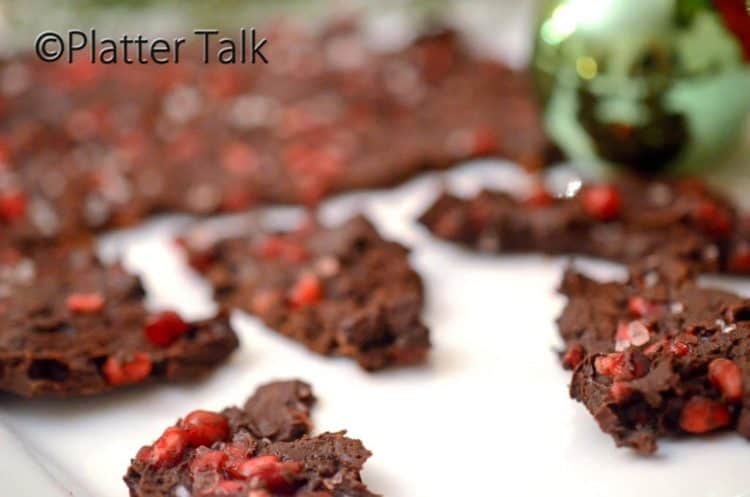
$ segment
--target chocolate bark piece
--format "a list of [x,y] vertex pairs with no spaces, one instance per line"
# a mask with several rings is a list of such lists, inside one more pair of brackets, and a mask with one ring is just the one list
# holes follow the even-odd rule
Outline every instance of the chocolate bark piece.
[[184,240],[192,265],[205,275],[215,290],[215,296],[223,305],[242,309],[258,316],[271,328],[301,343],[319,354],[352,357],[365,369],[374,370],[393,365],[413,364],[423,361],[430,347],[429,334],[420,317],[423,306],[422,282],[419,276],[410,266],[407,249],[400,244],[384,240],[365,218],[358,217],[333,228],[307,223],[288,233],[257,233],[239,238],[219,240],[208,245],[195,243],[199,238],[188,234]]
[[309,412],[315,400],[309,385],[298,380],[271,383],[263,386],[241,407],[232,407],[217,413],[194,411],[165,432],[154,444],[142,448],[133,460],[124,478],[132,497],[248,497],[274,497],[278,496],[301,497],[376,497],[361,481],[360,472],[370,453],[359,440],[347,438],[344,432],[310,435],[311,423]]
[[389,186],[424,169],[449,167],[461,159],[489,155],[504,156],[536,168],[544,161],[548,143],[542,132],[528,76],[471,53],[456,33],[430,34],[395,52],[383,53],[370,49],[357,26],[334,26],[316,34],[285,24],[260,30],[269,41],[264,52],[271,63],[248,68],[244,65],[203,64],[200,47],[186,47],[179,65],[90,64],[82,57],[73,64],[47,64],[28,54],[0,62],[0,163],[4,174],[0,194],[0,220],[4,225],[2,236],[17,239],[51,238],[130,224],[155,211],[176,211],[200,214],[241,210],[260,202],[314,203],[330,193],[351,189]]
[[750,395],[746,394],[745,385],[750,385],[750,301],[730,292],[698,285],[687,271],[640,272],[640,267],[628,282],[597,282],[573,271],[566,273],[561,290],[570,300],[557,324],[568,347],[565,357],[575,369],[570,389],[571,396],[585,405],[605,432],[613,437],[617,445],[631,447],[642,453],[653,453],[657,448],[657,439],[666,436],[691,434],[698,435],[721,429],[733,429],[750,439]]
[[539,252],[549,254],[582,254],[627,263],[635,262],[653,254],[684,260],[703,272],[750,273],[750,232],[747,221],[727,199],[694,180],[652,181],[633,178],[621,178],[612,184],[584,185],[575,196],[556,198],[540,187],[526,198],[518,198],[507,193],[484,191],[469,200],[444,193],[421,217],[421,222],[438,237],[486,252]]
[[[629,347],[634,339],[637,345],[643,345],[639,341],[649,343],[672,337],[683,332],[693,333],[705,328],[714,328],[718,325],[729,326],[725,312],[725,307],[739,305],[744,301],[741,297],[726,291],[698,286],[688,264],[675,260],[669,261],[658,257],[653,257],[636,266],[632,266],[629,279],[625,282],[612,281],[600,282],[570,268],[564,274],[559,292],[567,298],[567,303],[557,321],[558,328],[568,350],[579,350],[579,358],[589,354],[624,350]],[[571,368],[577,364],[567,364]]]
[[226,316],[186,324],[175,313],[149,315],[144,307],[143,290],[138,278],[129,274],[118,264],[107,266],[99,262],[91,245],[78,246],[28,247],[22,251],[7,246],[0,249],[0,390],[28,397],[94,395],[127,385],[157,380],[183,380],[202,375],[215,368],[239,345]]

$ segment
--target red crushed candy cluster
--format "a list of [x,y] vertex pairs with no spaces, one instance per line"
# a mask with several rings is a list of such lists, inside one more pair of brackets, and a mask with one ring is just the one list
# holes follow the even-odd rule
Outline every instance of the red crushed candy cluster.
[[664,310],[664,306],[658,303],[650,301],[642,297],[635,296],[628,299],[628,310],[631,315],[641,318],[646,317],[655,317],[661,314]]
[[225,441],[229,435],[229,427],[228,420],[222,415],[208,411],[193,411],[184,418],[177,426],[168,428],[165,431],[153,445],[143,447],[138,453],[136,458],[150,465],[158,467],[171,467],[179,461],[189,447],[209,446],[218,441]]
[[21,191],[15,190],[2,193],[0,193],[0,220],[8,223],[13,222],[24,217],[26,213],[27,202],[26,201],[26,195]]
[[190,326],[174,311],[164,311],[154,316],[151,316],[147,321],[144,327],[144,332],[149,341],[155,345],[161,347],[168,347],[189,330]]
[[469,154],[474,157],[478,157],[490,155],[495,153],[500,149],[498,140],[493,130],[490,126],[484,126],[480,125],[472,129],[468,135],[470,145]]
[[622,204],[622,199],[620,194],[616,187],[612,185],[594,185],[584,188],[581,198],[583,207],[586,213],[591,217],[600,221],[611,221],[617,219],[620,215]]
[[142,353],[135,353],[131,359],[123,361],[119,360],[114,357],[109,357],[102,367],[102,372],[110,385],[118,386],[138,383],[144,380],[150,375],[153,365],[149,355]]
[[625,382],[619,381],[615,381],[610,388],[610,393],[614,399],[617,404],[625,402],[632,396],[634,392],[632,388]]
[[670,351],[674,356],[679,357],[683,357],[690,353],[690,348],[688,344],[682,341],[675,340],[671,343],[670,347]]
[[546,207],[554,203],[554,198],[550,192],[539,182],[534,182],[531,190],[524,200],[524,205],[535,208],[539,208]]
[[137,454],[136,459],[150,466],[160,468],[173,466],[181,462],[189,449],[196,449],[189,457],[188,467],[194,483],[202,492],[213,495],[221,495],[247,491],[252,488],[249,495],[261,497],[269,495],[267,491],[276,492],[286,492],[293,486],[295,477],[303,470],[302,464],[292,461],[283,461],[274,455],[250,455],[255,445],[240,437],[229,443],[230,433],[229,421],[221,414],[209,411],[198,410],[190,413],[175,426],[168,428],[152,445],[143,447]]
[[750,244],[746,242],[742,242],[734,247],[730,254],[728,265],[729,270],[738,273],[746,273],[750,272]]
[[256,247],[257,254],[261,257],[268,260],[278,260],[289,263],[299,263],[304,262],[309,259],[309,254],[303,245],[285,236],[270,236],[263,239]]
[[288,296],[289,303],[293,308],[297,309],[316,304],[323,298],[323,287],[319,277],[313,274],[303,274],[296,282],[289,291]]
[[258,290],[253,294],[250,306],[251,311],[256,315],[261,316],[267,315],[277,304],[283,301],[283,295],[279,292],[275,290]]
[[702,397],[693,397],[684,405],[680,415],[679,422],[680,427],[688,433],[699,434],[707,433],[728,426],[731,421],[731,416],[727,406],[718,401]]
[[694,215],[697,222],[703,231],[712,236],[724,239],[731,235],[733,228],[733,222],[731,217],[728,212],[712,201],[706,200],[701,203],[696,210]]
[[621,352],[616,352],[596,357],[594,364],[596,370],[599,374],[613,378],[626,381],[632,379],[633,377],[630,367],[626,360],[625,355]]
[[563,366],[567,369],[574,369],[580,364],[584,357],[584,351],[583,347],[579,344],[574,344],[569,346],[565,352],[562,359]]
[[66,300],[66,307],[72,312],[78,314],[95,314],[99,312],[104,308],[105,302],[105,298],[99,293],[95,292],[93,293],[75,293],[68,296]]
[[616,381],[628,381],[642,377],[648,372],[649,366],[649,360],[643,353],[631,354],[623,352],[614,352],[607,354],[597,356],[594,360],[594,366],[597,373],[610,378]]
[[737,364],[730,360],[725,358],[716,358],[709,364],[708,373],[708,377],[712,384],[720,391],[727,402],[738,403],[742,400],[744,392],[744,388],[741,370]]
[[201,410],[196,410],[187,415],[180,424],[181,428],[186,432],[188,439],[193,446],[209,446],[214,442],[218,440],[225,440],[229,435],[229,425],[227,419],[223,416],[213,412]]

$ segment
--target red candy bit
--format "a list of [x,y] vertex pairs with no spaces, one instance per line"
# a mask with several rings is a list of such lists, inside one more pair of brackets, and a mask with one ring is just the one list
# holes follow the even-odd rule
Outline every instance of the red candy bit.
[[627,383],[619,381],[615,381],[610,388],[610,392],[612,396],[616,403],[620,404],[626,401],[633,395],[634,391]]
[[222,154],[221,164],[223,168],[231,173],[239,175],[246,175],[255,171],[258,169],[258,160],[257,153],[250,145],[240,142],[234,142],[225,147]]
[[288,486],[291,482],[294,476],[302,470],[301,464],[294,462],[281,462],[277,456],[269,455],[250,458],[237,465],[236,469],[232,472],[232,476],[257,482],[269,490],[279,490]]
[[122,362],[113,357],[109,357],[104,364],[102,368],[102,372],[109,383],[116,386],[132,384],[138,383],[144,380],[150,375],[152,368],[152,362],[149,356],[143,353],[135,353],[129,361]]
[[7,222],[13,222],[25,216],[27,203],[25,194],[19,190],[5,192],[0,194],[0,220]]
[[617,380],[628,381],[633,379],[634,377],[632,369],[625,356],[622,352],[609,353],[611,354],[596,357],[594,364],[597,373]]
[[329,144],[326,146],[316,146],[305,144],[294,144],[287,148],[283,153],[283,160],[285,165],[288,169],[297,173],[322,178],[333,178],[338,176],[344,171],[345,165],[345,159],[342,148],[334,144]]
[[649,317],[658,315],[662,311],[663,307],[657,303],[652,302],[642,297],[635,296],[628,299],[628,310],[630,314],[636,317]]
[[283,297],[279,292],[272,290],[261,290],[254,293],[251,300],[250,307],[252,313],[259,316],[263,316],[267,314],[278,304],[283,301]]
[[695,216],[698,223],[705,232],[712,236],[719,238],[725,238],[730,235],[733,227],[732,219],[728,213],[713,202],[708,200],[701,203],[695,211]]
[[500,149],[500,144],[492,128],[488,126],[481,125],[471,128],[457,129],[450,135],[447,144],[448,150],[457,157],[481,157],[496,154]]
[[594,185],[584,189],[582,196],[583,207],[587,214],[593,218],[602,221],[610,221],[619,217],[622,205],[622,200],[619,192],[613,185]]
[[229,189],[222,201],[222,209],[231,212],[244,211],[257,202],[257,198],[255,194],[248,191],[242,187]]
[[470,154],[475,157],[487,156],[496,153],[499,148],[499,144],[495,134],[489,126],[478,126],[470,131],[469,136]]
[[216,450],[211,450],[200,452],[201,448],[199,451],[191,461],[189,467],[191,474],[204,473],[217,473],[223,470],[224,466],[228,460],[228,455],[224,452]]
[[688,433],[699,434],[707,433],[724,427],[730,424],[731,417],[727,406],[717,401],[702,397],[692,397],[684,406],[681,413],[679,423],[680,427]]
[[730,253],[728,264],[729,271],[740,273],[750,273],[750,244],[743,242],[734,248]]
[[66,300],[66,306],[71,312],[79,314],[94,314],[99,312],[104,308],[105,300],[103,296],[99,293],[76,293],[68,296]]
[[[0,136],[0,169],[3,169],[11,159],[11,151],[12,153],[11,147],[7,140]],[[2,102],[0,99],[0,105]]]
[[237,474],[238,468],[241,463],[248,458],[248,454],[251,452],[251,448],[247,444],[242,441],[236,441],[226,445],[223,450],[228,456],[228,461],[225,463],[224,468],[229,474]]
[[554,198],[542,184],[535,182],[529,194],[524,201],[524,205],[534,208],[540,208],[549,206],[554,203]]
[[708,377],[711,382],[722,394],[725,400],[732,403],[737,403],[741,401],[743,396],[744,390],[742,372],[738,365],[729,359],[721,358],[717,358],[710,362],[708,369]]
[[260,257],[270,260],[280,260],[290,263],[300,263],[308,260],[309,255],[304,246],[283,236],[274,236],[264,238],[256,247],[256,251]]
[[174,311],[164,311],[154,316],[152,316],[148,319],[144,328],[144,332],[149,341],[155,345],[161,347],[168,347],[189,330],[190,326]]
[[145,447],[140,450],[136,458],[152,466],[161,467],[170,467],[176,464],[181,458],[188,446],[188,441],[185,432],[179,428],[175,427],[169,427],[151,447]]
[[181,421],[180,426],[186,433],[190,444],[195,447],[202,446],[209,446],[218,441],[226,440],[229,435],[229,424],[226,418],[220,414],[208,411],[201,410],[197,410],[190,413]]
[[567,369],[575,369],[580,363],[583,359],[584,355],[584,351],[583,347],[579,344],[571,344],[565,352],[562,359],[563,366]]
[[679,357],[683,357],[687,355],[690,351],[690,347],[686,343],[679,341],[674,341],[670,346],[670,351],[674,356]]
[[306,274],[301,276],[290,290],[288,296],[289,301],[293,308],[300,308],[318,303],[323,297],[323,289],[319,278],[313,274]]

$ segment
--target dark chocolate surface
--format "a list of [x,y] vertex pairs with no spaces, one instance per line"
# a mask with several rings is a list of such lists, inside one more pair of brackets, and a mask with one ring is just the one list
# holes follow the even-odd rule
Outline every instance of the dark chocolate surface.
[[0,390],[26,396],[57,396],[92,395],[130,384],[154,380],[182,380],[204,374],[223,362],[239,343],[225,316],[193,323],[178,322],[178,336],[165,336],[158,346],[147,337],[144,327],[155,318],[144,309],[143,289],[137,277],[127,274],[120,265],[105,265],[99,262],[91,246],[28,247],[22,251],[9,247],[0,248]]
[[[170,435],[178,440],[179,449],[170,453],[157,452],[165,458],[153,457],[154,452],[164,447],[164,435],[152,445],[144,447],[134,459],[124,478],[132,497],[249,497],[377,497],[361,482],[360,471],[371,453],[357,440],[347,438],[344,432],[311,435],[310,409],[315,400],[309,385],[300,381],[284,381],[264,385],[241,407],[227,408],[218,414],[225,420],[224,431],[206,446],[193,443],[179,444],[185,432]],[[189,415],[174,426],[179,430],[186,425]]]
[[287,234],[260,233],[242,238],[220,240],[208,246],[195,246],[189,234],[184,238],[192,265],[206,276],[214,288],[216,298],[226,306],[239,308],[257,315],[271,328],[301,343],[320,354],[350,357],[366,369],[374,370],[392,365],[411,364],[423,361],[429,349],[429,334],[420,317],[423,305],[421,277],[410,267],[407,248],[383,239],[366,219],[358,217],[331,229],[311,222]]
[[654,181],[623,178],[612,184],[586,185],[573,197],[555,198],[539,187],[527,198],[518,198],[508,193],[484,191],[472,198],[466,199],[444,194],[422,215],[421,221],[435,236],[485,252],[539,252],[549,254],[581,254],[627,263],[636,262],[652,254],[684,260],[703,272],[750,273],[750,240],[746,218],[726,199],[697,181]]
[[186,50],[179,64],[159,65],[91,64],[81,59],[75,63],[44,63],[29,55],[0,62],[0,79],[4,82],[0,96],[0,221],[5,225],[2,236],[14,239],[51,238],[130,224],[153,212],[166,210],[201,214],[241,210],[263,202],[315,203],[328,194],[342,190],[387,186],[427,168],[449,167],[461,159],[489,155],[503,156],[537,168],[543,163],[547,146],[526,75],[472,54],[454,32],[427,35],[395,53],[377,53],[368,48],[356,25],[334,25],[318,33],[288,24],[277,24],[260,31],[268,40],[266,55],[269,65],[202,64],[200,50]]
[[558,327],[567,347],[563,360],[566,367],[575,367],[570,391],[571,396],[585,405],[605,432],[613,436],[618,446],[629,446],[644,454],[655,451],[659,437],[690,434],[699,435],[722,429],[733,429],[750,439],[750,397],[744,392],[750,378],[750,301],[730,292],[698,285],[686,265],[675,262],[655,262],[650,268],[637,267],[627,283],[598,282],[572,270],[566,273],[561,290],[568,298],[568,303],[558,321]]

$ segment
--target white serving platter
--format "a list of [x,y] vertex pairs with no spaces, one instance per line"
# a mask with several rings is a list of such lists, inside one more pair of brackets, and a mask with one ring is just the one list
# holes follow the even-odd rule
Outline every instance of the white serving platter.
[[[393,190],[350,194],[331,199],[323,207],[324,218],[333,223],[360,211],[366,213],[386,235],[412,247],[412,262],[425,279],[428,305],[423,317],[431,328],[434,346],[428,366],[367,374],[347,360],[322,358],[264,328],[258,320],[238,312],[232,317],[243,344],[228,363],[199,384],[159,385],[87,399],[54,402],[0,398],[0,496],[5,497],[126,497],[128,491],[121,479],[133,454],[179,417],[196,408],[217,409],[242,402],[258,384],[277,378],[300,377],[312,383],[320,400],[314,414],[316,431],[348,429],[351,436],[361,438],[374,454],[363,475],[371,489],[388,497],[521,496],[583,496],[736,497],[750,494],[750,443],[731,433],[700,439],[664,441],[655,457],[639,457],[628,450],[616,449],[581,405],[567,398],[568,373],[560,369],[554,350],[559,344],[554,321],[564,301],[554,293],[566,259],[537,256],[482,256],[434,240],[414,221],[444,184],[465,195],[492,184],[524,189],[524,176],[495,162],[482,162],[441,174],[428,174]],[[105,257],[122,255],[128,266],[144,276],[154,308],[173,307],[193,318],[209,315],[215,310],[206,284],[187,270],[169,239],[186,219],[166,218],[135,230],[107,237],[101,245]],[[587,261],[584,267],[600,277],[618,277],[621,271],[615,266]],[[714,281],[750,295],[750,283],[714,277]],[[281,210],[269,211],[275,220]]]

